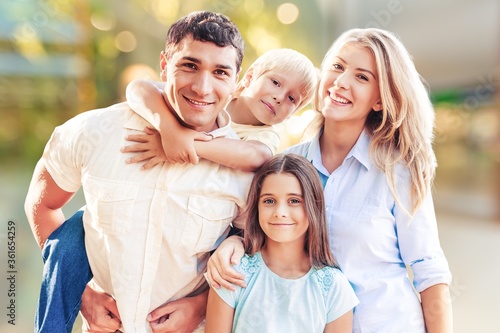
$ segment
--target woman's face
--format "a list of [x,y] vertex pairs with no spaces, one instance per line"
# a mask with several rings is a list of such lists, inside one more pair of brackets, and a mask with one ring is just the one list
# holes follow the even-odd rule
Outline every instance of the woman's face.
[[332,56],[330,62],[322,73],[318,94],[320,103],[321,110],[326,122],[331,121],[355,125],[364,126],[366,118],[372,109],[379,112],[382,108],[380,100],[380,94],[377,69],[374,56],[370,50],[365,47],[351,43],[345,45],[337,54]]

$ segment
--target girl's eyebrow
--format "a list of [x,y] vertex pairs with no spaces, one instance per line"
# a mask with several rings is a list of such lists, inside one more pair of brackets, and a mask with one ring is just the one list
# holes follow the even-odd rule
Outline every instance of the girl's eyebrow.
[[[377,80],[376,75],[375,77],[374,73],[367,69],[358,67],[358,68],[355,69],[357,70],[368,73],[376,80]],[[342,62],[347,63],[342,57],[338,56],[336,57],[339,58]]]

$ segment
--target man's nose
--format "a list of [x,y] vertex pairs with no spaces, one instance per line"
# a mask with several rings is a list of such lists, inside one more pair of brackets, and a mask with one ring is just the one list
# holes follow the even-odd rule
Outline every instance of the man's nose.
[[211,77],[208,73],[202,72],[196,78],[192,85],[192,90],[198,94],[199,96],[203,96],[207,95],[211,92],[212,88]]

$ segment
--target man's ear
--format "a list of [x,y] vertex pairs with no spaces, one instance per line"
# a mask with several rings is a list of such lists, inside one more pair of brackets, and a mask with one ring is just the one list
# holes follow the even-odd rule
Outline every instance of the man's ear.
[[160,53],[160,78],[164,83],[166,80],[166,74],[167,58],[165,50]]
[[374,111],[378,112],[383,110],[383,106],[381,101],[379,101],[373,105],[372,108]]

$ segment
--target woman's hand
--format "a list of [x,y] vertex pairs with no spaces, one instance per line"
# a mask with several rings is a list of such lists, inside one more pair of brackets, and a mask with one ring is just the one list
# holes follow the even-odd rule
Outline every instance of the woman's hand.
[[244,249],[241,236],[231,236],[224,241],[211,256],[208,262],[206,277],[209,284],[218,290],[221,286],[230,290],[235,290],[234,284],[242,287],[246,287],[243,275],[235,270],[232,266],[238,264],[244,254]]

